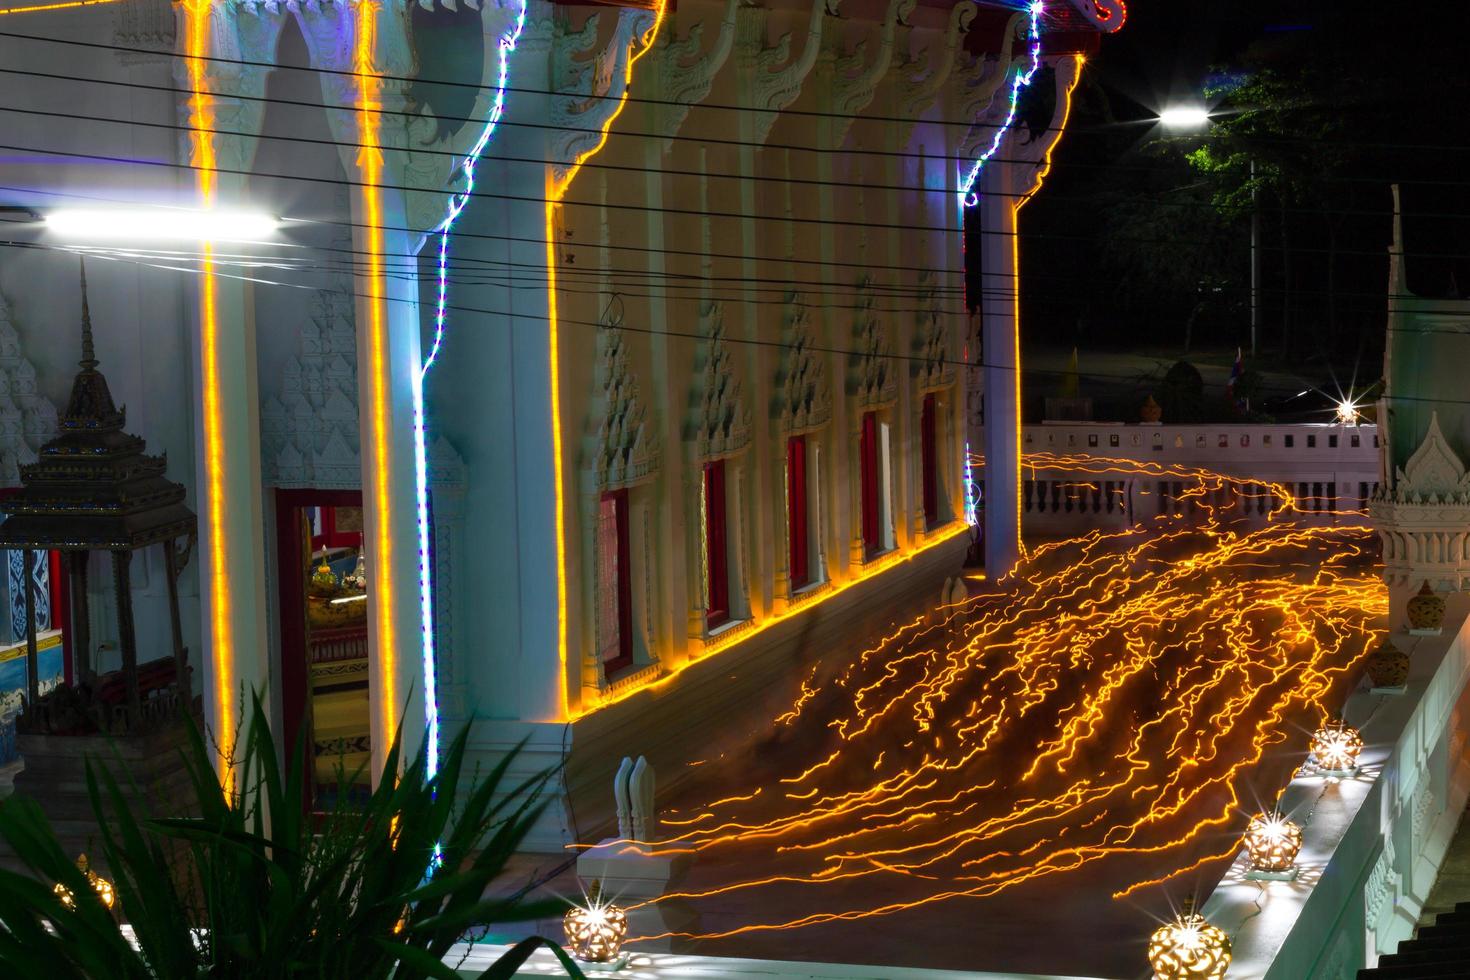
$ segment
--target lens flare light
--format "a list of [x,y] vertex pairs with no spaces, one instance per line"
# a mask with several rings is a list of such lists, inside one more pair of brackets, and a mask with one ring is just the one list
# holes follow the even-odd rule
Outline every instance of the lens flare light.
[[1302,829],[1294,822],[1273,811],[1269,814],[1262,813],[1251,817],[1243,842],[1249,857],[1252,872],[1285,873],[1290,871],[1302,845]]
[[1195,911],[1193,901],[1189,900],[1174,921],[1166,924],[1154,932],[1150,938],[1147,956],[1156,980],[1223,980],[1231,961],[1231,942],[1224,932]]
[[1357,729],[1348,725],[1341,719],[1331,719],[1313,734],[1310,745],[1311,753],[1309,761],[1321,774],[1351,774],[1357,771],[1357,759],[1364,745],[1363,739]]
[[595,882],[584,906],[575,906],[568,910],[563,921],[566,942],[575,958],[586,963],[605,964],[618,962],[628,930],[627,913],[618,906],[602,899],[598,886]]

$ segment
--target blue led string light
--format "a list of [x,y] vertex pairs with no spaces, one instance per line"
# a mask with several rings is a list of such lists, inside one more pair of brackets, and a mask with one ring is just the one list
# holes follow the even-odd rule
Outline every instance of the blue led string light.
[[[1043,0],[1033,0],[1028,9],[1029,17],[1028,41],[1030,45],[1030,66],[1025,72],[1016,74],[1012,80],[1006,119],[997,129],[988,148],[975,160],[968,173],[960,182],[959,196],[963,207],[968,208],[978,204],[979,195],[975,188],[983,168],[995,153],[1014,122],[1017,113],[1021,91],[1030,86],[1042,63],[1040,21],[1043,11]],[[965,447],[965,519],[972,527],[978,523],[978,488],[973,480],[970,447],[967,439]]]
[[967,175],[961,182],[959,196],[964,207],[973,207],[978,203],[979,195],[975,187],[983,167],[996,152],[1016,118],[1021,91],[1031,84],[1042,62],[1040,21],[1043,11],[1043,0],[1033,0],[1028,9],[1030,18],[1028,35],[1031,61],[1030,67],[1023,73],[1016,74],[1012,80],[1007,114],[1003,123],[997,128],[990,145],[974,162]]
[[442,349],[446,326],[448,246],[450,230],[470,200],[474,186],[474,173],[477,162],[490,141],[504,111],[510,60],[524,29],[528,0],[519,0],[519,9],[510,30],[498,40],[498,76],[491,110],[485,126],[460,167],[464,177],[464,190],[451,195],[445,217],[431,232],[439,235],[434,341],[414,381],[414,440],[419,556],[419,569],[425,709],[428,734],[427,769],[430,779],[437,774],[440,735],[434,638],[432,571],[430,564],[429,508],[423,390],[427,375]]

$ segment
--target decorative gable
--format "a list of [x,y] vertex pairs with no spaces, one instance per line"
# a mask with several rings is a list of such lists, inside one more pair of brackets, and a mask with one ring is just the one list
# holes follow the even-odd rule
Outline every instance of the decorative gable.
[[1424,439],[1403,468],[1397,469],[1395,495],[1398,499],[1416,502],[1445,502],[1470,503],[1470,477],[1465,466],[1443,435],[1436,412],[1431,414],[1430,422]]
[[594,444],[593,473],[599,491],[631,486],[648,479],[656,469],[659,461],[659,452],[653,426],[648,423],[637,376],[631,369],[626,337],[621,327],[620,303],[619,312],[607,318],[598,331],[598,355],[597,382],[600,395],[601,416]]
[[777,399],[776,413],[783,435],[795,435],[820,428],[829,421],[831,414],[831,397],[825,369],[825,356],[816,350],[815,338],[807,310],[799,293],[791,293],[787,300],[788,311],[785,354]]
[[309,320],[301,327],[297,355],[287,358],[276,394],[264,396],[261,413],[262,458],[265,480],[270,486],[352,490],[361,486],[357,389],[355,314],[349,287],[318,291]]
[[695,434],[697,452],[701,460],[707,461],[732,456],[744,450],[750,441],[750,412],[743,402],[740,383],[734,368],[734,357],[726,342],[722,306],[718,301],[707,304],[702,315],[706,339],[703,345],[702,381]]
[[870,279],[865,276],[858,286],[859,304],[854,327],[857,355],[851,380],[853,393],[860,409],[880,408],[893,403],[897,396],[897,368],[891,345],[876,309]]
[[0,487],[20,486],[19,466],[36,462],[38,449],[58,433],[58,413],[54,404],[39,394],[34,366],[22,354],[19,332],[16,327],[7,301],[0,295]]

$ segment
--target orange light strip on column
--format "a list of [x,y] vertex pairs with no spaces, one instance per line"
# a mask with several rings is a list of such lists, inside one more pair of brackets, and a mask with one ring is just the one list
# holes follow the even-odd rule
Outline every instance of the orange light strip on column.
[[1022,504],[1019,490],[1023,484],[1021,449],[1023,436],[1020,346],[1019,342],[1020,320],[1019,215],[1021,209],[1040,188],[1052,165],[1052,155],[1068,123],[1073,94],[1080,78],[1084,57],[1079,54],[1074,56],[1076,63],[1073,75],[1064,91],[1061,123],[1057,128],[1058,136],[1047,150],[1031,191],[1017,199],[1013,208],[1011,236],[1012,250],[1013,304],[1013,360],[1015,421],[1016,469],[1014,485],[1017,489],[1014,507],[1018,553],[1024,558],[1026,551],[1022,530]]
[[120,0],[61,0],[61,2],[55,2],[39,4],[28,6],[0,8],[0,16],[11,14],[30,13],[61,10],[115,3]]
[[[214,741],[220,752],[218,765],[221,783],[227,795],[233,791],[234,775],[231,764],[238,721],[234,699],[234,655],[231,584],[226,559],[225,429],[220,389],[221,375],[217,294],[212,242],[200,242],[200,339],[205,478],[204,506],[209,534],[209,556],[210,642],[214,671],[214,689],[205,696],[214,698]],[[190,83],[191,146],[201,207],[210,208],[217,202],[216,157],[213,141],[213,99],[209,93],[206,63],[210,48],[210,0],[191,0],[184,4],[186,66]]]
[[602,149],[606,142],[610,128],[624,108],[631,87],[634,66],[651,48],[663,21],[668,0],[659,0],[653,25],[637,40],[638,49],[628,56],[623,91],[615,109],[603,125],[597,144],[577,157],[562,180],[548,179],[545,209],[545,229],[548,307],[548,333],[555,509],[557,580],[557,641],[561,713],[561,720],[572,718],[568,688],[567,567],[565,532],[565,498],[560,391],[559,339],[554,226],[556,204],[561,201],[584,162]]
[[374,66],[377,4],[366,0],[358,4],[355,26],[354,70],[358,88],[359,151],[358,158],[364,219],[367,284],[366,296],[369,306],[368,354],[371,400],[368,407],[374,456],[370,484],[370,500],[375,516],[373,527],[376,554],[372,555],[374,613],[377,618],[377,653],[380,663],[378,700],[384,740],[393,739],[398,729],[397,653],[398,646],[392,578],[394,551],[390,523],[392,489],[389,468],[391,395],[388,376],[386,303],[384,293],[381,183],[383,164],[380,136],[381,114],[379,75]]

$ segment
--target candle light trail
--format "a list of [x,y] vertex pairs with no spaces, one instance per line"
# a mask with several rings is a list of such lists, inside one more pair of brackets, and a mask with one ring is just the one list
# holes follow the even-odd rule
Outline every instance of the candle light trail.
[[[1355,663],[1374,645],[1387,604],[1369,526],[1348,510],[1328,525],[1300,508],[1288,487],[1151,462],[1036,453],[1026,464],[1086,476],[1110,473],[1181,480],[1188,513],[1039,546],[990,592],[921,616],[894,631],[825,679],[814,673],[771,727],[785,744],[761,751],[766,792],[734,792],[716,766],[703,766],[713,802],[685,808],[656,846],[741,872],[651,901],[699,901],[774,888],[800,890],[805,914],[669,935],[702,940],[874,917],[964,898],[980,898],[1121,856],[1119,898],[1175,876],[1152,874],[1160,867],[1193,868],[1225,855],[1195,858],[1209,834],[1245,827],[1251,796],[1272,780],[1260,767],[1267,751],[1300,725],[1330,715]],[[1260,492],[1272,496],[1269,514],[1248,513],[1244,502]]]

